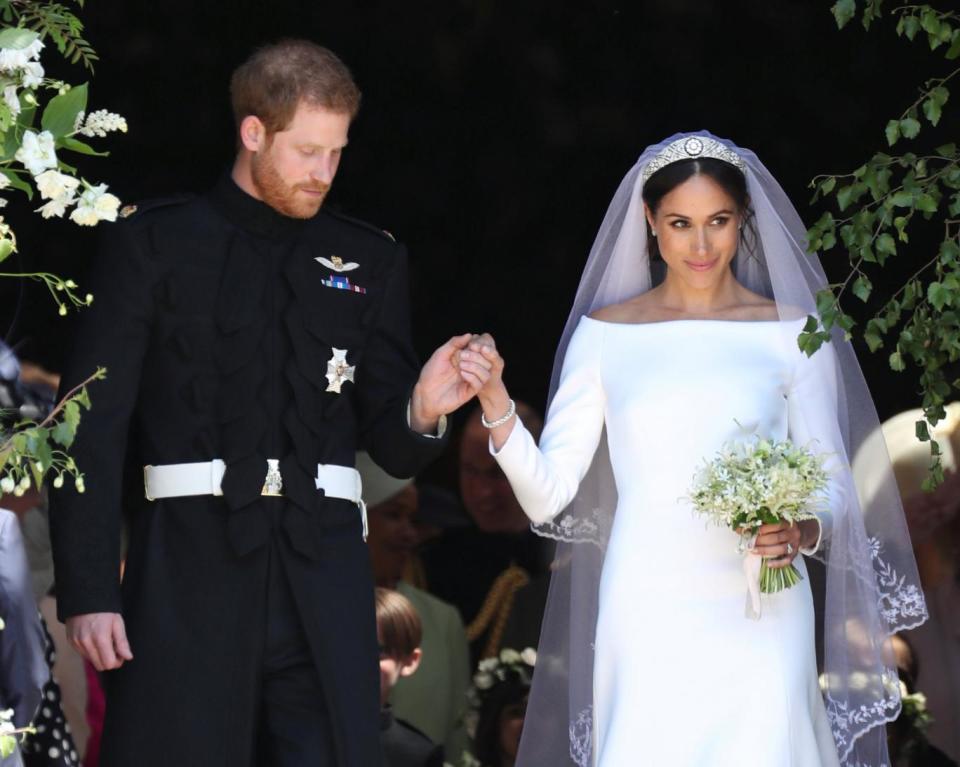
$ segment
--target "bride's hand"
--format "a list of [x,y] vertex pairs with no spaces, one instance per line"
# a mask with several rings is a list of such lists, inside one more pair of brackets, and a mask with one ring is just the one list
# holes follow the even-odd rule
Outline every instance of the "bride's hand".
[[816,532],[811,526],[816,527],[816,520],[804,520],[796,524],[785,522],[763,525],[759,528],[752,552],[765,558],[767,567],[772,568],[780,568],[788,566],[799,555],[801,547],[808,547],[816,541]]
[[[488,422],[498,421],[512,411],[512,404],[502,378],[505,363],[497,350],[494,339],[488,333],[472,338],[467,348],[460,354],[465,363],[482,363],[488,368],[485,383],[478,393],[478,398],[485,417]],[[511,417],[500,425],[491,429],[491,434],[495,448],[499,450],[512,431],[515,419]]]
[[504,361],[497,350],[495,341],[489,333],[472,336],[466,349],[460,352],[461,368],[470,374],[478,374],[481,367],[483,384],[478,393],[481,401],[493,399],[500,400],[501,389],[505,399],[506,394],[502,379],[503,370],[505,365]]

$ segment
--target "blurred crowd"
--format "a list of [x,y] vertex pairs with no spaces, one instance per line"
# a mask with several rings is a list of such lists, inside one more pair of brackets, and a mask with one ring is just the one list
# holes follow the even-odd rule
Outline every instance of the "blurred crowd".
[[[431,481],[393,478],[362,453],[357,456],[369,517],[368,549],[375,581],[381,686],[381,735],[387,767],[510,767],[515,761],[537,656],[536,650],[553,555],[552,542],[535,535],[488,448],[487,433],[475,411],[463,420],[449,477],[431,474]],[[31,490],[21,495],[0,499],[0,610],[6,628],[0,632],[0,709],[12,709],[14,726],[35,728],[0,765],[36,767],[96,766],[105,703],[98,673],[67,644],[63,627],[55,618],[56,594],[46,514],[46,491]],[[893,765],[951,765],[960,761],[960,477],[960,403],[931,431],[940,446],[947,479],[932,493],[921,489],[931,461],[929,446],[916,441],[914,424],[920,411],[904,412],[884,424],[883,432],[906,512],[930,613],[929,622],[893,640],[903,690],[903,711],[887,728]],[[58,376],[17,359],[12,349],[0,348],[0,405],[9,415],[5,422],[42,418],[54,404]],[[517,403],[524,423],[537,435],[543,420],[533,408]],[[862,493],[870,493],[870,467],[853,465]]]

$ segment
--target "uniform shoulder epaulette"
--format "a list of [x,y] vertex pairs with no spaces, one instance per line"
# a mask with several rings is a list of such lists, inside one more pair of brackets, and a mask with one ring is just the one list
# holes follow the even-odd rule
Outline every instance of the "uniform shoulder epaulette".
[[336,209],[325,207],[326,212],[336,219],[353,225],[384,238],[395,243],[396,239],[393,234],[364,221],[351,217]]
[[190,194],[183,194],[168,197],[151,199],[133,204],[129,204],[122,207],[119,212],[120,219],[128,219],[156,209],[183,204],[194,199],[197,196]]

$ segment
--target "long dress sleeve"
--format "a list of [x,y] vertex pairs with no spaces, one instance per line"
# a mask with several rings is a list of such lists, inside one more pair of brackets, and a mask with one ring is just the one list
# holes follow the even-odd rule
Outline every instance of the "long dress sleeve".
[[798,352],[794,376],[787,395],[789,436],[796,445],[803,446],[823,457],[828,479],[823,501],[816,512],[820,527],[818,539],[814,547],[800,550],[807,556],[815,554],[830,537],[833,518],[844,506],[847,492],[844,478],[849,472],[838,424],[838,391],[836,351],[830,343],[824,345],[811,357]]
[[549,409],[539,448],[530,433],[518,418],[510,435],[499,451],[492,452],[508,479],[521,506],[532,521],[539,524],[548,521],[559,513],[572,501],[597,449],[604,425],[605,397],[601,377],[601,365],[603,341],[603,323],[582,319],[572,336],[565,356],[558,388]]

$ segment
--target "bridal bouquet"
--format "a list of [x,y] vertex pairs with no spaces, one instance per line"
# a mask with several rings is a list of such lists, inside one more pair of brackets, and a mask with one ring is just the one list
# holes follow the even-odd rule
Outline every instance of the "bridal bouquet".
[[[697,474],[689,497],[696,512],[719,526],[727,527],[741,534],[741,551],[762,524],[784,522],[794,523],[815,517],[814,511],[826,486],[827,477],[822,458],[788,440],[778,442],[759,438],[750,443],[736,442],[725,445],[714,459],[706,463]],[[803,579],[793,564],[782,568],[770,568],[762,560],[759,572],[759,591],[765,593],[774,593],[793,586]]]

